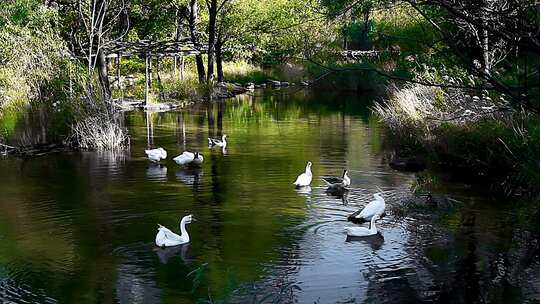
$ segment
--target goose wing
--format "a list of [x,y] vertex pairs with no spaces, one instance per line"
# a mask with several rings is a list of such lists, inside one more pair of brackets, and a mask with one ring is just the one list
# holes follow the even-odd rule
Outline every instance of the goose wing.
[[159,157],[161,156],[161,152],[159,150],[155,149],[151,149],[149,150],[145,150],[146,155],[149,157],[155,157],[153,158]]
[[338,184],[343,183],[343,178],[337,177],[322,177],[323,180],[330,184]]
[[165,239],[173,241],[177,241],[180,240],[180,236],[169,229],[163,226],[159,225],[158,232],[158,236],[157,234],[156,239],[157,241],[159,235],[161,239]]
[[222,141],[218,139],[208,138],[210,146],[211,145],[219,145],[221,142]]
[[193,161],[194,159],[194,153],[188,152],[189,151],[185,151],[180,155],[178,156],[173,159],[177,164],[181,165],[185,165]]
[[[365,218],[363,219],[369,220],[373,215],[382,213],[384,211],[384,207],[382,207],[381,202],[376,200],[374,200],[367,204],[364,208],[356,217],[359,218]],[[381,207],[383,208],[382,209],[381,211]]]

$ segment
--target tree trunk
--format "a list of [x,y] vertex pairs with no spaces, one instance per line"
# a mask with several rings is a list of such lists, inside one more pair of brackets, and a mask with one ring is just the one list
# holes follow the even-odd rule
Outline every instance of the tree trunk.
[[120,91],[121,87],[121,54],[119,51],[117,54],[116,64],[117,68],[117,87]]
[[101,48],[98,53],[97,64],[97,68],[98,70],[100,83],[104,94],[107,99],[110,98],[111,94],[110,85],[108,77],[108,70],[106,58],[104,51]]
[[[192,42],[198,49],[200,46],[199,40],[197,36],[197,29],[198,9],[197,0],[190,0],[189,7],[189,12],[188,25]],[[205,70],[203,60],[201,54],[197,54],[195,57],[199,82],[205,82]]]
[[488,75],[490,75],[491,71],[490,54],[489,42],[489,38],[488,31],[484,29],[482,31],[482,51],[483,61],[484,73]]
[[207,73],[207,83],[211,83],[214,77],[214,55],[216,40],[216,28],[217,8],[217,4],[218,6],[217,0],[210,0],[209,12],[208,45],[207,58],[208,56]]
[[217,72],[218,82],[224,82],[223,66],[222,49],[223,43],[221,40],[221,35],[218,36],[218,41],[216,44],[215,52],[216,54],[216,62]]

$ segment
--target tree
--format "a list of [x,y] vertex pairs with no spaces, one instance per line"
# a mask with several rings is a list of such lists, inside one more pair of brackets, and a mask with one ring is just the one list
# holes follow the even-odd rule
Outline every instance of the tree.
[[97,68],[101,87],[105,96],[110,98],[110,85],[108,79],[108,75],[105,48],[111,43],[122,38],[127,32],[129,28],[129,19],[127,16],[125,0],[74,0],[72,1],[57,1],[61,11],[66,12],[64,21],[68,24],[65,28],[70,28],[69,32],[65,34],[71,42],[73,52],[77,55],[83,56],[86,60],[87,71],[87,75],[89,79],[93,78],[94,72]]

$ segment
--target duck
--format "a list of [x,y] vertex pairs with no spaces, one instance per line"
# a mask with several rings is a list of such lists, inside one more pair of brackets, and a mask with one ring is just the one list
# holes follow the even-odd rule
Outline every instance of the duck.
[[225,134],[223,134],[221,138],[221,141],[220,139],[208,138],[209,146],[211,147],[216,146],[224,148],[227,146],[227,140],[226,142],[227,135]]
[[159,161],[167,158],[167,154],[166,150],[160,147],[158,147],[160,148],[144,150],[150,160],[154,162],[159,162]]
[[339,197],[343,196],[344,194],[350,190],[347,188],[351,183],[350,179],[347,174],[348,171],[345,169],[343,173],[342,177],[323,177],[322,179],[327,185],[326,193],[330,195],[336,196]]
[[348,176],[348,171],[349,170],[345,169],[343,171],[342,177],[323,177],[322,179],[329,185],[336,184],[340,184],[345,187],[349,186],[351,183],[351,181],[349,177]]
[[375,199],[367,204],[360,212],[356,212],[350,216],[349,216],[348,220],[354,222],[364,222],[369,221],[376,215],[381,216],[384,214],[386,206],[384,198],[381,196],[381,192],[373,194]]
[[159,247],[168,247],[180,245],[185,244],[190,242],[190,238],[185,226],[195,220],[191,214],[186,216],[181,219],[180,224],[180,235],[173,232],[169,229],[159,224],[158,225],[158,232],[155,239],[155,244]]
[[203,155],[202,155],[198,152],[194,152],[184,151],[183,153],[172,159],[179,165],[184,166],[201,166],[204,160]]
[[304,187],[309,186],[312,180],[312,174],[311,169],[312,163],[309,161],[308,160],[306,167],[305,172],[299,175],[293,184],[297,187]]
[[371,217],[370,226],[370,228],[362,227],[346,227],[344,228],[348,236],[355,237],[363,237],[375,235],[378,233],[375,223],[375,221],[379,219],[380,216],[378,214]]

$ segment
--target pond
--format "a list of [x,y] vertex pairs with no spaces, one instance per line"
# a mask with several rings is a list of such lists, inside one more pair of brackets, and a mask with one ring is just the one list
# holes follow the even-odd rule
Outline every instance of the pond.
[[[57,153],[26,160],[7,158],[0,160],[0,298],[1,302],[76,303],[116,302],[123,303],[195,303],[203,301],[243,303],[306,303],[531,302],[540,301],[539,214],[528,201],[492,199],[488,188],[472,187],[445,178],[443,172],[415,174],[398,172],[389,168],[390,152],[383,147],[384,133],[368,109],[374,98],[305,91],[271,92],[240,96],[222,103],[195,105],[192,109],[165,113],[125,112],[124,118],[131,137],[130,152],[112,154],[88,152]],[[348,239],[344,231],[348,216],[368,203],[380,187],[387,202],[387,215],[377,222],[380,234],[364,239]],[[398,212],[403,197],[428,177],[431,191],[451,197],[455,206],[444,210],[426,208],[403,214]],[[177,231],[180,217],[192,213],[197,220],[187,227],[191,237],[190,245],[163,249],[154,246],[158,223]],[[346,198],[326,195],[322,176],[340,175],[344,168],[348,169],[353,184]],[[199,151],[206,157],[201,170],[181,169],[171,158],[186,150]],[[291,183],[303,171],[307,161],[313,162],[313,183],[307,191],[296,191]],[[152,164],[145,157],[144,148],[163,146],[170,156],[160,165]],[[208,148],[207,137],[228,134],[229,144],[225,150]],[[13,134],[20,134],[28,118],[13,123]]]

